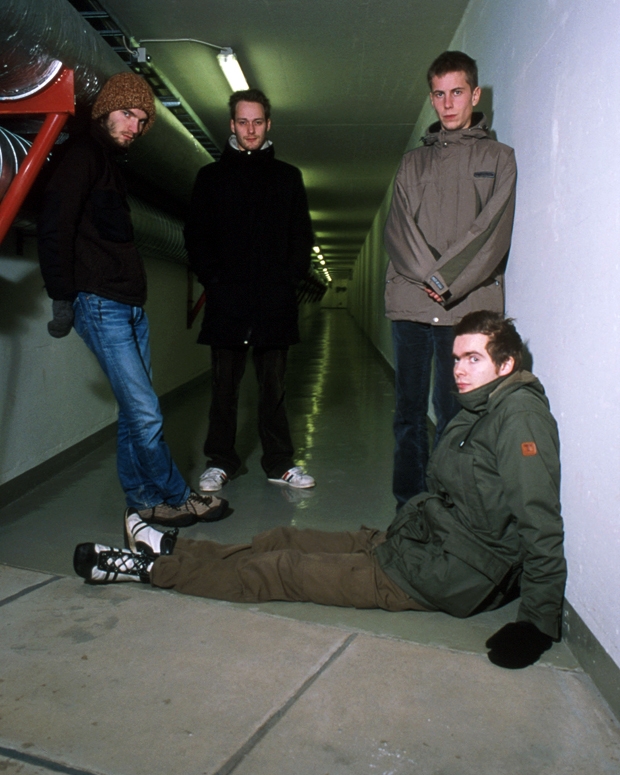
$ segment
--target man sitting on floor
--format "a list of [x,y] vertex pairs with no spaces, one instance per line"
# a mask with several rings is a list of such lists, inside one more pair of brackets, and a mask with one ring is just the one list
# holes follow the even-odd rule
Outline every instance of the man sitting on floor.
[[461,618],[496,608],[521,595],[517,621],[507,624],[487,641],[491,662],[512,669],[532,664],[560,637],[562,604],[566,575],[559,497],[560,472],[558,432],[541,384],[534,375],[522,369],[522,341],[511,320],[493,312],[477,311],[466,316],[455,326],[454,373],[461,410],[447,427],[427,469],[428,492],[417,495],[403,506],[386,532],[363,527],[360,531],[335,533],[279,527],[256,536],[248,544],[228,545],[177,538],[175,530],[162,533],[144,523],[133,509],[126,512],[126,535],[129,551],[90,543],[77,546],[73,562],[77,573],[92,583],[135,580],[184,593],[237,602],[255,603],[272,600],[309,601],[322,604],[401,611],[408,610],[442,611]]

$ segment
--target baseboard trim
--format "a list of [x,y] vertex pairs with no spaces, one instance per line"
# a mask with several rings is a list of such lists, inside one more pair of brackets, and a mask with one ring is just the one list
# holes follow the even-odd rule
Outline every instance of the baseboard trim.
[[616,717],[620,722],[620,668],[613,660],[571,605],[565,600],[563,618],[563,637],[583,669],[590,677]]
[[[116,436],[117,423],[115,421],[45,461],[12,479],[0,486],[0,509],[8,505],[59,473],[85,457]],[[164,410],[182,394],[207,381],[209,372],[206,372],[160,397],[160,404]]]

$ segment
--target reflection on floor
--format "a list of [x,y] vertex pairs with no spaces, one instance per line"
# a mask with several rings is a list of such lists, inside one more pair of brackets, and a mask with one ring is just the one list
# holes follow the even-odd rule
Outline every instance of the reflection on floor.
[[[255,380],[250,361],[242,387],[239,417],[238,450],[245,463],[243,471],[221,491],[235,511],[227,520],[211,525],[197,525],[184,531],[185,537],[206,538],[228,543],[245,541],[258,532],[280,524],[331,530],[356,529],[363,524],[384,529],[392,519],[395,504],[391,493],[393,385],[391,370],[344,310],[322,310],[303,322],[303,342],[290,350],[287,390],[287,402],[298,461],[318,480],[316,489],[297,491],[267,483],[260,465],[260,445],[257,437]],[[72,576],[72,550],[77,542],[92,541],[121,546],[124,498],[116,477],[114,442],[108,444],[0,512],[0,562],[19,567]],[[261,605],[260,610],[307,621],[342,626],[470,652],[484,653],[485,638],[514,616],[516,605],[467,620],[457,620],[442,614],[391,614],[380,611],[358,611],[303,604],[275,603]],[[205,464],[202,448],[207,426],[208,387],[208,382],[183,394],[166,412],[166,435],[176,461],[194,487]],[[547,663],[570,668],[577,665],[567,646],[558,643],[545,658]]]

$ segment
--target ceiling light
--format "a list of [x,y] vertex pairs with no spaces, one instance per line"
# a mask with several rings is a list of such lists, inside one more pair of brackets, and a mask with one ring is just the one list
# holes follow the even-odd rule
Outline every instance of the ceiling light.
[[233,92],[237,91],[248,90],[249,86],[241,69],[236,55],[230,47],[223,48],[217,56],[218,62]]
[[320,247],[315,245],[313,248],[313,251],[317,254],[319,254],[321,251]]
[[146,49],[141,46],[145,43],[197,43],[212,48],[219,49],[219,53],[217,56],[218,62],[227,80],[233,91],[248,90],[249,86],[238,62],[236,55],[231,47],[222,47],[218,45],[204,41],[192,38],[154,38],[140,40],[140,48],[135,49],[136,57],[147,58]]

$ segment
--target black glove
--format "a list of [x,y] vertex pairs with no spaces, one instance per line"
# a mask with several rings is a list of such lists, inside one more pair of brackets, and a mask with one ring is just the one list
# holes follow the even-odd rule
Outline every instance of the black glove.
[[518,621],[506,624],[486,641],[486,647],[490,649],[488,657],[491,662],[499,666],[510,669],[520,669],[533,664],[539,659],[541,655],[551,647],[553,639],[540,631],[533,623],[526,621]]
[[72,327],[74,318],[73,303],[67,300],[53,300],[52,305],[53,319],[47,325],[48,331],[50,335],[56,338],[61,338],[69,334]]

